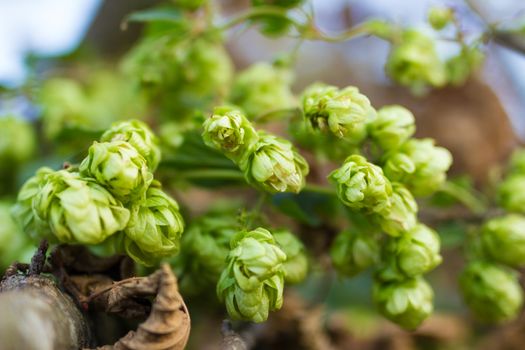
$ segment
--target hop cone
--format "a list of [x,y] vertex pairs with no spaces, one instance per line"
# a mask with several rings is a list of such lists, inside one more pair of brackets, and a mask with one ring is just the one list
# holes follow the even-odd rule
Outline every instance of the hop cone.
[[361,234],[350,230],[341,232],[336,238],[331,246],[330,253],[334,267],[340,273],[350,277],[358,274],[373,265],[379,262],[380,254],[380,249],[377,239],[373,235]]
[[384,150],[390,150],[398,148],[414,134],[415,130],[415,119],[412,113],[407,109],[401,106],[395,105],[382,107],[377,113],[377,118],[372,121],[368,126],[368,130],[371,138]]
[[306,277],[308,270],[308,261],[304,246],[300,239],[290,232],[286,230],[278,230],[274,232],[274,237],[277,243],[286,255],[286,260],[283,265],[285,276],[285,282],[294,284],[302,282]]
[[493,260],[511,266],[521,266],[525,265],[525,217],[517,214],[509,214],[504,216],[492,219],[485,223],[482,228],[481,239],[484,250]]
[[380,216],[376,216],[382,229],[388,234],[394,236],[398,236],[404,232],[411,230],[416,226],[417,220],[417,214],[418,208],[417,203],[409,190],[399,183],[392,183],[392,194],[390,198],[391,204],[390,211]]
[[523,191],[525,184],[525,174],[511,174],[507,177],[499,184],[498,191],[498,202],[500,206],[509,211],[514,212],[525,212],[525,191]]
[[257,322],[262,322],[266,320],[270,311],[279,309],[283,303],[284,273],[283,264],[286,260],[286,255],[277,244],[273,236],[268,230],[260,228],[247,232],[239,232],[231,240],[231,250],[227,258],[227,266],[223,272],[217,285],[217,295],[221,301],[225,301],[228,313],[232,319],[239,319]]
[[10,169],[18,164],[22,163],[29,159],[33,154],[35,150],[35,143],[36,137],[32,128],[31,124],[21,119],[12,116],[2,117],[0,115],[0,168],[3,171]]

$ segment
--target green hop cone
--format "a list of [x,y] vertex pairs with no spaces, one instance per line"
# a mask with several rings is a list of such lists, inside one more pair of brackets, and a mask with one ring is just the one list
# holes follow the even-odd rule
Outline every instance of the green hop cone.
[[390,150],[398,148],[414,134],[415,130],[415,119],[412,113],[407,109],[398,105],[392,105],[383,107],[377,111],[377,118],[372,121],[368,126],[369,133],[374,142],[380,146],[384,150]]
[[369,100],[365,95],[361,94],[357,88],[352,86],[342,89],[332,86],[316,83],[307,88],[303,93],[301,98],[302,102],[302,107],[305,118],[314,129],[329,130],[336,136],[340,138],[344,137],[352,140],[357,144],[366,137],[366,123],[374,119],[376,113]]
[[283,265],[285,276],[285,282],[288,283],[294,284],[302,282],[306,277],[308,270],[308,261],[304,246],[300,239],[290,232],[286,230],[276,230],[273,235],[277,243],[286,255],[287,258]]
[[123,141],[127,142],[136,149],[138,153],[146,159],[148,166],[152,172],[155,171],[161,160],[161,152],[158,139],[146,123],[138,120],[129,120],[131,121],[126,121],[114,123],[101,137],[101,142]]
[[230,250],[230,240],[238,231],[237,227],[238,223],[233,211],[228,212],[212,212],[208,213],[194,221],[184,233],[181,244],[181,254],[171,262],[180,276],[180,287],[185,293],[193,294],[207,290],[210,287],[216,285],[219,278],[226,265],[226,258]]
[[473,71],[480,67],[484,59],[484,54],[478,46],[474,45],[471,46],[463,47],[459,53],[446,61],[447,77],[448,82],[453,85],[459,86],[465,83]]
[[417,224],[414,229],[402,234],[401,236],[391,239],[385,250],[385,260],[387,265],[380,273],[380,278],[384,280],[403,279],[416,277],[432,270],[442,262],[442,258],[440,254],[440,240],[438,235],[435,231],[423,224]]
[[142,198],[153,179],[153,175],[149,169],[145,159],[130,143],[123,141],[113,141],[109,142],[94,142],[90,148],[88,155],[82,162],[79,169],[82,174],[92,177],[109,190],[111,193],[124,202],[128,202],[133,199]]
[[182,233],[184,229],[184,221],[179,211],[179,207],[176,201],[160,189],[160,184],[156,183],[147,190],[145,200],[133,206],[131,210],[131,215],[128,223],[122,234],[117,237],[117,245],[131,257],[136,261],[148,266],[156,262],[161,258],[172,256],[177,254],[180,249],[180,241]]
[[447,26],[453,19],[453,12],[451,8],[438,6],[433,6],[429,11],[427,16],[429,24],[436,30],[440,30]]
[[295,103],[295,99],[291,90],[292,74],[288,69],[277,67],[271,64],[263,62],[254,64],[239,74],[234,81],[230,97],[231,101],[242,108],[246,112],[248,117],[253,118],[275,110],[285,109],[293,107]]
[[12,210],[13,215],[20,225],[25,233],[30,236],[34,240],[39,240],[50,235],[49,225],[45,222],[39,219],[33,212],[33,200],[40,192],[42,187],[46,182],[47,175],[54,172],[51,168],[43,167],[38,169],[35,175],[27,180],[18,192],[17,201]]
[[[97,244],[126,227],[130,214],[128,210],[104,188],[96,183],[94,179],[84,178],[79,174],[65,170],[44,173],[48,170],[37,172],[37,176],[45,176],[32,200],[32,215],[36,216],[35,221],[39,223],[46,223],[50,231],[51,236],[47,236],[47,230],[37,230],[35,238],[46,238],[63,243]],[[19,196],[19,201],[24,199],[35,187],[34,182],[41,182],[32,178],[24,186]],[[28,221],[27,215],[23,220],[23,224]]]
[[392,183],[392,194],[390,198],[391,206],[389,212],[380,216],[376,217],[382,229],[388,234],[392,236],[398,236],[405,232],[413,229],[417,223],[417,214],[418,208],[417,203],[409,190],[399,183]]
[[525,176],[525,149],[518,149],[513,152],[513,153],[510,159],[509,164],[509,171],[513,174],[524,174]]
[[387,74],[395,81],[401,85],[410,87],[413,92],[418,93],[424,92],[428,86],[436,87],[440,87],[447,83],[447,78],[445,66],[440,60],[436,51],[435,43],[432,39],[416,30],[406,30],[402,35],[401,40],[393,45],[385,67]]
[[283,266],[286,260],[286,255],[277,244],[271,233],[262,227],[248,232],[239,232],[231,240],[231,250],[227,258],[227,266],[222,273],[217,286],[217,294],[220,300],[225,302],[228,313],[232,319],[246,320],[259,323],[266,320],[270,311],[280,309],[283,302],[284,276],[285,272]]
[[493,260],[511,266],[521,266],[525,265],[525,216],[514,214],[508,214],[504,216],[491,219],[483,225],[481,235],[482,246],[487,255]]
[[498,185],[498,202],[500,206],[509,211],[514,212],[518,212],[525,213],[525,191],[523,191],[525,184],[525,174],[511,174],[507,177]]
[[0,116],[0,167],[1,171],[11,169],[15,166],[24,162],[31,158],[34,153],[36,136],[30,123],[14,116]]
[[387,177],[392,181],[403,183],[415,196],[427,196],[435,192],[442,184],[446,179],[446,173],[452,163],[452,157],[450,153],[447,149],[435,146],[433,139],[410,139],[399,148],[386,154],[383,169]]
[[16,261],[25,263],[29,263],[34,252],[35,248],[31,243],[18,224],[11,216],[11,211],[13,203],[1,200],[0,205],[0,272],[3,272],[11,264]]
[[392,187],[388,179],[385,177],[381,168],[367,161],[363,156],[357,155],[351,155],[346,159],[341,167],[335,170],[329,175],[329,179],[337,186],[337,192],[338,196],[343,203],[350,208],[359,210],[362,209],[367,212],[385,215],[390,211],[391,203]]
[[225,106],[215,108],[213,114],[210,118],[206,119],[203,125],[203,132],[202,136],[205,144],[210,147],[222,152],[231,159],[237,162],[248,153],[252,151],[259,138],[258,134],[251,124],[241,111],[235,108]]
[[516,272],[496,264],[480,261],[475,261],[468,264],[461,274],[459,282],[463,298],[475,317],[483,321],[493,323],[507,321],[516,318],[521,310],[523,303],[523,292]]
[[421,277],[401,281],[385,282],[376,279],[373,288],[373,299],[381,314],[391,321],[408,330],[415,330],[424,320],[430,316],[433,310],[433,291],[429,284]]
[[285,192],[299,193],[305,184],[305,178],[309,171],[309,167],[306,161],[297,151],[288,140],[263,132],[258,132],[259,140],[254,146],[253,151],[248,154],[240,160],[239,166],[248,182],[254,186],[269,193]]
[[335,239],[330,250],[330,255],[334,266],[337,271],[343,275],[350,277],[357,275],[369,267],[379,262],[380,256],[380,250],[377,238],[372,235],[358,233],[348,230],[340,233]]

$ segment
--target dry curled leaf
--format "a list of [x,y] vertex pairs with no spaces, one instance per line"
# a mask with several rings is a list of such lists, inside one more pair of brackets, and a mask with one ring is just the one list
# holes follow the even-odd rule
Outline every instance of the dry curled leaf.
[[177,350],[184,349],[188,340],[190,331],[190,318],[188,310],[178,290],[176,278],[168,265],[162,265],[160,269],[148,277],[139,277],[123,280],[106,287],[102,287],[89,296],[89,304],[103,309],[107,312],[130,316],[144,311],[145,306],[141,304],[140,300],[148,296],[155,296],[148,319],[140,325],[136,331],[131,331],[112,346],[105,346],[98,349],[107,350]]

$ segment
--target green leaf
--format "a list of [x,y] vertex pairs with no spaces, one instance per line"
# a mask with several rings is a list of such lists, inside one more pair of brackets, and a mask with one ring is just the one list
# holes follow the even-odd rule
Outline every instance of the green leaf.
[[278,210],[292,218],[311,226],[318,226],[320,225],[329,218],[337,215],[339,206],[335,196],[319,193],[314,193],[304,191],[298,194],[286,193],[278,193],[272,197],[272,203]]
[[184,18],[183,17],[180,11],[176,9],[172,8],[152,8],[154,9],[149,9],[132,13],[125,18],[124,23],[131,22],[177,22]]

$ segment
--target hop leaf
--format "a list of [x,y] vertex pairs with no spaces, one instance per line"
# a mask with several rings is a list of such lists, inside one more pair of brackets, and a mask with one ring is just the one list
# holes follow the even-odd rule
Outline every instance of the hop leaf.
[[486,253],[495,261],[512,266],[521,266],[525,265],[525,217],[521,215],[513,214],[508,215],[492,219],[485,223],[482,229],[481,238],[483,247]]
[[376,216],[382,229],[387,233],[393,236],[398,236],[404,232],[411,230],[416,226],[417,220],[417,214],[418,208],[417,203],[409,190],[399,183],[392,183],[392,194],[390,198],[391,204],[390,211],[380,216]]
[[[66,243],[97,244],[126,227],[130,214],[128,210],[104,188],[96,183],[93,179],[80,177],[80,174],[63,170],[53,172],[45,168],[39,171],[36,176],[28,180],[19,194],[19,209],[15,211],[18,215],[27,232],[37,238],[50,238],[55,241]],[[32,201],[27,197],[33,193]],[[27,210],[31,207],[32,211]]]
[[401,106],[395,105],[382,107],[377,113],[377,118],[372,121],[368,126],[369,133],[372,139],[384,150],[390,150],[398,148],[414,134],[415,130],[415,119],[412,113],[407,109]]
[[308,270],[308,261],[303,243],[292,233],[286,230],[276,230],[273,235],[276,241],[287,257],[283,265],[285,276],[285,282],[294,284],[302,282],[306,277]]
[[283,264],[286,260],[286,255],[277,244],[273,236],[268,230],[260,228],[247,232],[239,232],[231,240],[231,250],[227,258],[227,267],[222,273],[217,286],[217,295],[221,301],[225,301],[228,313],[234,319],[248,320],[259,323],[267,319],[269,311],[278,310],[283,304],[284,273]]
[[133,199],[142,197],[153,180],[153,175],[148,168],[146,160],[130,143],[123,141],[113,141],[111,142],[93,143],[89,150],[88,156],[82,162],[79,168],[82,174],[95,178],[97,182],[106,187],[111,193],[124,202],[128,202]]
[[446,179],[446,173],[452,163],[452,157],[450,153],[447,149],[435,146],[433,139],[410,139],[398,149],[387,153],[385,157],[386,159],[383,168],[386,176],[392,181],[403,183],[415,196],[426,196],[431,194],[437,190]]
[[497,265],[481,261],[475,261],[468,264],[460,276],[460,285],[463,296],[466,303],[476,317],[483,321],[490,322],[500,322],[514,319],[520,311],[523,304],[523,292],[517,278],[517,274],[513,271]]
[[247,181],[254,186],[270,193],[283,192],[292,192],[297,193],[301,191],[305,184],[305,178],[309,171],[308,165],[305,159],[298,153],[290,142],[286,140],[264,132],[259,132],[259,140],[254,146],[253,151],[248,154],[240,161],[239,166],[243,172]]
[[392,187],[388,179],[385,177],[381,168],[367,161],[364,157],[357,155],[350,155],[344,162],[342,166],[331,173],[328,178],[337,186],[338,196],[343,203],[350,208],[355,209],[362,209],[371,213],[386,214],[390,212],[391,203]]
[[204,122],[203,127],[204,130],[202,136],[206,145],[222,152],[231,159],[235,161],[239,161],[244,156],[253,151],[255,145],[259,139],[256,131],[240,110],[230,107],[219,107],[214,109],[214,114]]
[[335,239],[331,247],[330,252],[333,264],[337,271],[342,274],[350,277],[358,274],[373,265],[379,262],[379,257],[380,249],[377,239],[372,235],[360,234],[350,230],[341,232]]
[[[265,15],[257,16],[256,22],[261,24],[261,32],[268,36],[277,36],[285,34],[289,29],[292,23],[287,17],[285,13],[281,15]],[[305,0],[252,0],[252,6],[273,6],[280,7],[286,9],[291,9],[300,5]]]
[[156,169],[161,159],[161,152],[158,139],[148,126],[144,122],[137,120],[132,120],[115,123],[102,135],[101,140],[102,142],[123,141],[127,142],[136,149],[139,154],[146,159],[148,166],[152,172]]
[[356,87],[347,87],[340,90],[336,87],[317,83],[310,86],[303,92],[302,99],[302,106],[304,115],[306,119],[314,129],[324,130],[328,129],[335,135],[341,138],[345,137],[350,139],[357,143],[363,140],[366,135],[366,123],[375,118],[376,113],[367,97],[359,92]]
[[441,263],[442,259],[440,253],[440,242],[438,234],[433,230],[422,224],[418,224],[415,228],[405,233],[398,237],[391,239],[385,251],[385,259],[388,265],[380,272],[381,280],[403,279],[415,277],[429,272]]
[[122,233],[116,238],[117,246],[135,260],[145,265],[151,265],[160,258],[172,256],[178,253],[180,248],[180,240],[184,227],[184,222],[179,210],[177,202],[159,188],[161,184],[156,184],[147,190],[145,200],[133,206],[131,210],[131,215],[127,226]]
[[376,279],[373,289],[373,299],[379,310],[386,318],[408,330],[414,330],[433,312],[433,291],[426,281],[419,277],[401,281],[385,282]]
[[437,87],[443,86],[447,82],[447,78],[445,66],[440,60],[436,51],[434,41],[430,38],[416,30],[406,30],[402,35],[400,42],[393,45],[385,67],[387,74],[395,81],[404,86],[410,87],[414,92],[419,93],[423,92],[428,86]]
[[233,85],[230,98],[233,103],[241,107],[247,114],[251,118],[258,116],[273,110],[285,109],[294,106],[294,97],[290,87],[292,79],[292,75],[289,70],[266,63],[257,63],[240,73],[236,78]]
[[12,116],[6,116],[4,117],[0,117],[0,169],[7,170],[28,160],[33,154],[35,150],[35,143],[36,137],[32,128],[31,124],[19,118]]

